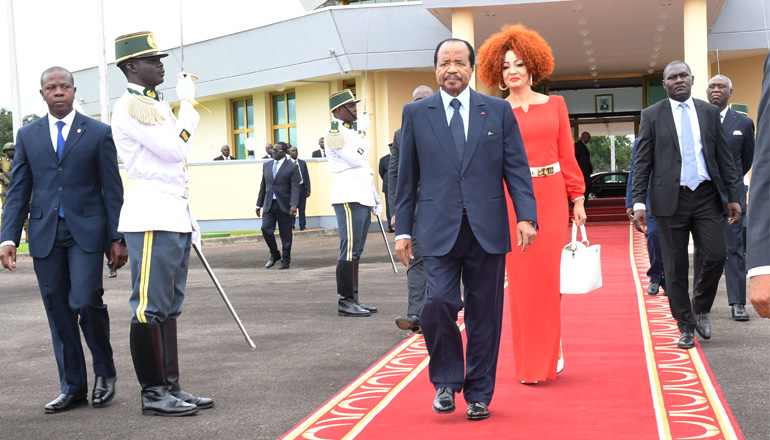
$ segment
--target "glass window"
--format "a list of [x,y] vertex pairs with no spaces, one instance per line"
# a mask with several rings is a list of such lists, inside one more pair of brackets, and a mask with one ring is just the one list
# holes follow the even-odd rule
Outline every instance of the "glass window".
[[233,158],[238,159],[246,159],[248,155],[245,148],[245,138],[253,136],[254,127],[253,104],[253,99],[249,98],[238,98],[232,100],[232,123],[231,132],[232,146],[231,150]]
[[297,141],[296,95],[294,91],[289,91],[284,93],[273,94],[271,98],[272,106],[272,117],[273,143],[278,142],[286,142],[294,145]]

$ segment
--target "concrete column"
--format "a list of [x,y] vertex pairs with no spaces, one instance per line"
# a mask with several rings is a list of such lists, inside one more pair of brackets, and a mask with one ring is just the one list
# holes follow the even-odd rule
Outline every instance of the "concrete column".
[[709,67],[707,38],[708,34],[707,21],[707,0],[684,0],[683,6],[684,10],[683,31],[684,29],[684,60],[690,67],[694,79],[694,83],[692,91],[692,96],[707,101],[706,88],[709,79]]
[[[474,34],[475,36],[473,13],[473,8],[468,7],[464,8],[452,8],[452,37],[468,41],[475,49],[476,48]],[[471,78],[469,83],[474,90],[478,90],[476,83],[475,70]],[[483,84],[480,86],[484,87]]]

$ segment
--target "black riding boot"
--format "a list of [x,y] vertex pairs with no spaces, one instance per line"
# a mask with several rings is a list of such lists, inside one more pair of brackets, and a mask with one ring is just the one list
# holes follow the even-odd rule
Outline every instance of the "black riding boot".
[[359,302],[359,288],[358,290],[359,282],[359,261],[353,261],[353,289],[354,301],[359,307],[372,313],[377,313],[378,309],[372,306],[368,306],[364,304]]
[[171,395],[187,403],[196,405],[199,409],[207,409],[214,406],[213,399],[209,398],[196,397],[182,390],[179,384],[179,376],[177,334],[177,321],[174,319],[170,319],[161,324],[161,329],[163,349],[163,359],[164,363],[167,388]]
[[163,361],[163,354],[160,325],[155,323],[136,323],[132,322],[130,332],[130,348],[135,370],[141,387],[142,409],[142,415],[175,416],[184,416],[196,413],[200,409],[195,405],[187,403],[175,397],[168,392],[165,377]]
[[354,263],[350,261],[337,260],[336,274],[338,295],[338,316],[364,317],[372,315],[369,311],[364,309],[357,304],[354,297]]

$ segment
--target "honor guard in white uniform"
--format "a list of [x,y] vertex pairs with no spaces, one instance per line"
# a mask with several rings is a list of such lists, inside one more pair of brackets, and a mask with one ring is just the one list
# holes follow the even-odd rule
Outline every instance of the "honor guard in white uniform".
[[119,37],[115,41],[116,63],[128,80],[127,89],[115,105],[113,112],[113,133],[118,152],[134,185],[126,194],[117,230],[123,232],[128,246],[133,290],[129,301],[133,311],[130,334],[130,347],[136,374],[141,385],[142,409],[144,415],[175,416],[189,415],[214,405],[213,399],[196,397],[180,389],[177,344],[177,322],[184,297],[192,241],[199,238],[199,227],[190,209],[187,196],[187,173],[185,159],[200,118],[195,108],[195,86],[190,75],[180,74],[176,90],[180,103],[178,116],[174,116],[169,105],[155,89],[164,79],[163,57],[151,32],[140,32]]
[[358,281],[359,263],[371,221],[371,213],[378,217],[382,211],[382,203],[373,180],[374,170],[370,167],[368,155],[371,142],[365,135],[370,123],[369,115],[365,112],[358,122],[356,103],[359,103],[348,88],[330,95],[329,104],[333,118],[330,129],[324,139],[328,161],[335,178],[331,191],[331,203],[335,211],[338,225],[340,241],[340,254],[337,262],[336,273],[338,296],[338,316],[369,316],[378,309],[359,302]]

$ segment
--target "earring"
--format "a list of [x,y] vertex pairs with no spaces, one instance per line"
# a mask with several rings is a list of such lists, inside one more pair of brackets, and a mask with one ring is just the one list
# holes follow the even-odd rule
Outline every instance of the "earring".
[[534,76],[530,75],[530,86],[534,85],[533,84],[533,77]]
[[499,89],[503,91],[507,90],[508,88],[506,85],[504,88],[505,82],[504,84],[504,80],[501,80],[499,84],[498,85]]

